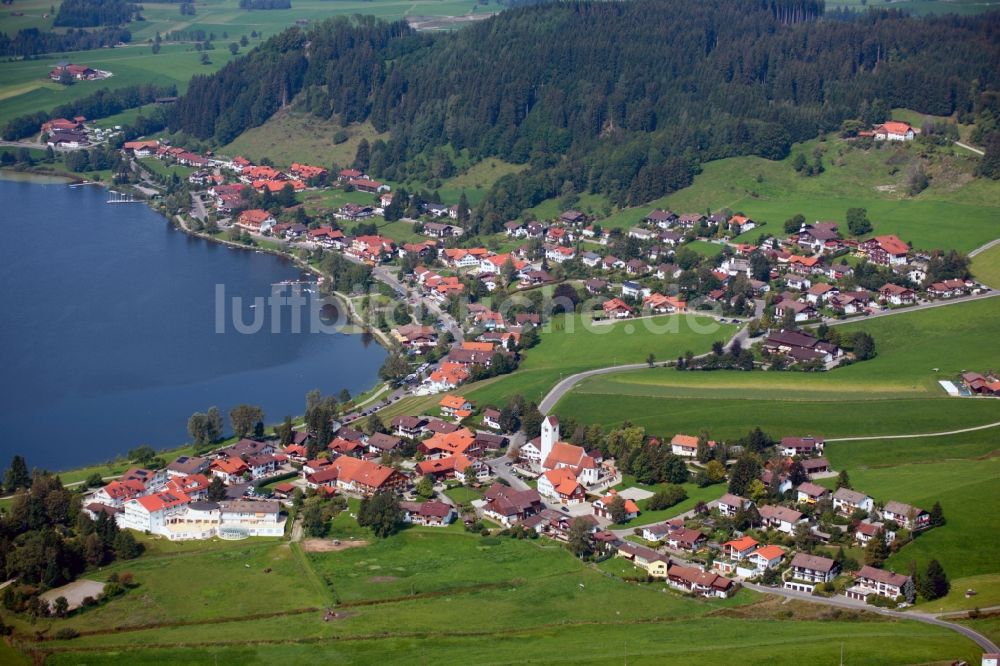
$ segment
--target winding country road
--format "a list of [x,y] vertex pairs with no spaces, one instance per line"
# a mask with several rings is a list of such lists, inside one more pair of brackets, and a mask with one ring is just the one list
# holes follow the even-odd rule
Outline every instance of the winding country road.
[[744,582],[745,587],[762,593],[775,595],[806,602],[856,610],[866,610],[897,619],[912,620],[946,628],[959,633],[973,641],[982,648],[984,652],[993,653],[1000,652],[1000,648],[988,638],[967,626],[945,620],[935,614],[926,613],[917,611],[902,612],[870,606],[861,602],[838,596],[829,598],[817,597],[804,593],[778,588],[772,588]]

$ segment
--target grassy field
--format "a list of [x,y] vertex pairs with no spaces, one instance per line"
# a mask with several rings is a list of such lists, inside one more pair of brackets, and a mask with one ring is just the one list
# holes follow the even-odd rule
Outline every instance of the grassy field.
[[[185,557],[189,570],[199,570],[200,586],[190,586],[182,604],[161,609],[163,627],[114,631],[118,619],[138,607],[174,572],[132,567],[143,586],[78,619],[50,621],[33,629],[49,630],[87,620],[87,631],[72,641],[51,640],[34,646],[51,652],[47,664],[159,663],[315,663],[318,658],[343,663],[393,663],[420,654],[422,662],[448,664],[471,663],[509,663],[530,654],[533,662],[606,663],[623,658],[626,641],[630,663],[663,663],[729,664],[734,649],[751,662],[762,658],[777,664],[819,663],[840,653],[840,643],[850,638],[845,657],[877,654],[879,659],[865,663],[906,664],[976,656],[974,644],[942,629],[868,615],[834,618],[827,609],[804,604],[783,605],[746,590],[725,601],[692,600],[665,591],[662,583],[637,586],[581,563],[553,542],[484,538],[459,531],[416,528],[371,545],[330,553],[309,553],[305,561],[317,573],[278,590],[269,581],[245,583],[245,590],[225,593],[234,600],[222,609],[216,576],[235,584],[243,576],[263,577],[258,568],[286,545],[230,543]],[[321,610],[304,610],[306,602],[315,602],[314,582],[321,579],[346,602],[337,607],[337,620],[323,622]],[[277,616],[264,618],[245,617],[268,603]],[[586,654],[567,654],[567,644],[587,644]],[[268,574],[288,585],[285,569]],[[278,560],[293,568],[296,557],[291,555]],[[218,570],[217,561],[230,560],[231,569]],[[249,548],[263,555],[264,561],[244,552]],[[180,626],[175,618],[200,618]],[[257,595],[245,611],[241,600]],[[251,569],[240,566],[250,557]]]
[[[892,8],[896,9],[915,15],[938,14],[951,14],[968,15],[996,9],[1000,4],[994,1],[989,0],[982,2],[975,0],[892,0]],[[833,0],[826,5],[827,10],[842,7],[846,7],[858,11],[865,11],[868,6],[866,0]]]
[[463,172],[444,182],[439,190],[445,202],[457,202],[463,191],[471,205],[475,205],[483,198],[490,187],[500,178],[506,175],[523,171],[528,165],[515,165],[496,158],[490,158],[482,161],[470,167]]
[[594,377],[583,381],[557,405],[556,413],[610,426],[626,417],[660,435],[708,430],[715,436],[733,439],[757,424],[776,436],[812,433],[831,437],[935,432],[1000,421],[1000,402],[993,400],[947,398],[936,382],[968,369],[986,369],[995,365],[1000,337],[1000,299],[990,299],[844,325],[841,330],[868,330],[875,338],[879,354],[875,359],[825,373],[801,373],[681,372],[661,368]]
[[976,278],[988,285],[994,288],[1000,288],[1000,245],[997,245],[982,252],[973,258],[972,270]]
[[[164,85],[175,84],[182,93],[193,74],[212,73],[234,58],[226,48],[219,48],[209,52],[211,64],[202,66],[193,44],[163,44],[160,54],[153,54],[150,46],[138,45],[122,48],[44,55],[38,59],[3,63],[0,73],[0,123],[23,114],[50,110],[56,106],[89,95],[102,88],[115,88],[144,83]],[[48,72],[60,61],[70,61],[113,72],[112,78],[97,81],[79,82],[68,87],[48,80]]]
[[462,393],[480,406],[503,403],[511,395],[519,393],[529,400],[539,401],[561,378],[584,370],[613,365],[643,362],[651,352],[661,361],[675,358],[690,349],[696,353],[707,351],[714,340],[727,340],[736,329],[733,325],[723,325],[704,317],[670,316],[604,325],[585,325],[580,315],[569,318],[560,315],[552,319],[550,330],[543,331],[539,345],[526,352],[521,366],[515,373],[463,387]]
[[[917,162],[918,145],[894,146],[864,151],[838,139],[796,144],[789,158],[777,162],[755,157],[732,158],[706,163],[692,186],[641,207],[622,210],[600,222],[605,227],[631,227],[654,208],[661,207],[684,213],[730,208],[767,224],[744,234],[751,242],[764,232],[780,234],[783,221],[800,212],[809,220],[844,220],[848,207],[866,207],[877,233],[895,233],[918,248],[952,248],[967,251],[1000,236],[1000,182],[972,178],[971,172],[978,158],[956,148],[953,156],[948,149],[923,161],[932,179],[930,187],[914,198],[906,195],[905,184],[910,164]],[[822,150],[825,173],[810,178],[797,174],[791,165],[794,154],[803,154],[811,161],[814,150]]]

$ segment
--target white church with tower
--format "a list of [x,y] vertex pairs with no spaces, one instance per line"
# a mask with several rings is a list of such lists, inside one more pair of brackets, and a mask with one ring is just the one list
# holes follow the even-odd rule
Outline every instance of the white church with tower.
[[584,501],[587,488],[598,483],[602,477],[601,459],[588,453],[581,447],[560,440],[560,430],[558,418],[554,416],[548,416],[542,421],[540,437],[534,439],[522,446],[520,453],[521,458],[540,468],[541,474],[538,479],[538,492],[549,499],[563,503],[572,504]]

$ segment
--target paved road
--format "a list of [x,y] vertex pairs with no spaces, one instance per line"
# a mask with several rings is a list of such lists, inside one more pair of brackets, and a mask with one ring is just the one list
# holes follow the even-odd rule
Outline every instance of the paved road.
[[[552,388],[539,404],[539,409],[542,414],[548,414],[565,394],[581,381],[589,377],[651,367],[646,363],[618,365],[590,370],[572,375],[563,379]],[[748,338],[747,330],[744,325],[737,332],[725,345],[728,350],[737,339],[745,348]]]
[[971,258],[976,256],[982,252],[987,250],[1000,243],[1000,237],[970,251],[967,255]]
[[870,436],[831,438],[826,438],[826,442],[859,441],[898,439],[923,438],[954,435],[964,433],[1000,427],[1000,422],[943,432],[929,433],[894,435]]
[[943,627],[959,633],[972,640],[980,646],[984,652],[1000,652],[1000,648],[986,637],[967,626],[948,621],[940,618],[933,614],[916,611],[902,612],[870,606],[858,601],[839,596],[830,598],[818,597],[804,593],[778,588],[765,587],[750,583],[744,583],[745,587],[762,593],[775,595],[806,602],[856,610],[864,610],[899,619],[912,620]]
[[866,321],[878,318],[942,307],[1000,296],[1000,292],[992,289],[984,293],[959,297],[938,301],[927,302],[914,306],[884,311],[866,316],[843,319],[825,319],[824,321],[828,326],[832,326]]

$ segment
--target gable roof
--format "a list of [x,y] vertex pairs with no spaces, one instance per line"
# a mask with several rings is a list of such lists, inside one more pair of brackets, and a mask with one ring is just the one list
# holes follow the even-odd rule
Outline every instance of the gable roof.
[[836,562],[832,559],[820,556],[811,555],[804,553],[797,553],[793,558],[791,563],[792,567],[796,567],[814,570],[826,573],[832,571],[836,566]]

